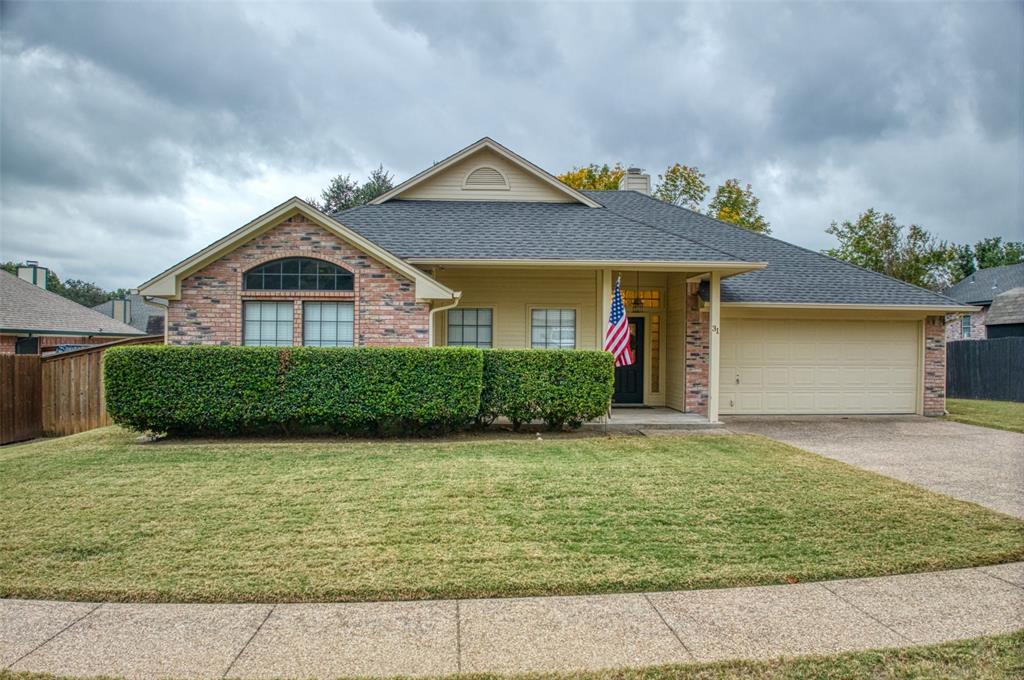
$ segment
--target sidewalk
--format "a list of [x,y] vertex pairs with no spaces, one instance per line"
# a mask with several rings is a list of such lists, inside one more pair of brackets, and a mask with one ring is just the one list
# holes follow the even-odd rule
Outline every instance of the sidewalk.
[[425,675],[477,672],[563,671],[740,658],[752,659],[918,645],[1024,629],[1024,562],[998,566],[911,575],[763,587],[598,596],[339,604],[221,605],[183,604],[101,604],[0,600],[0,668],[76,676],[108,675],[135,678],[239,678]]

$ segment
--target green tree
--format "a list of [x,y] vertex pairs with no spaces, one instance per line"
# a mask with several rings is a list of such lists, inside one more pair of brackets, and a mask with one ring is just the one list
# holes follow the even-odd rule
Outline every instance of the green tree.
[[921,287],[937,290],[948,285],[950,265],[955,257],[955,250],[946,243],[937,239],[925,229],[917,225],[899,226],[892,214],[881,214],[872,208],[861,214],[855,222],[832,223],[826,231],[838,239],[840,247],[824,250],[825,254]]
[[360,185],[348,175],[338,175],[331,179],[327,187],[322,190],[320,199],[308,198],[306,201],[323,212],[330,214],[366,204],[394,187],[393,175],[385,170],[382,164],[373,171],[365,182]]
[[949,277],[951,282],[956,282],[964,279],[977,270],[975,255],[972,246],[964,244],[959,246],[955,245],[951,246],[949,270]]
[[660,200],[693,210],[698,210],[703,202],[710,188],[704,181],[705,177],[697,168],[676,163],[659,176],[659,182],[653,195]]
[[576,167],[556,177],[565,184],[579,190],[618,190],[619,182],[625,173],[625,169],[619,162],[613,166],[592,164],[581,167]]
[[743,189],[738,179],[730,179],[718,187],[714,196],[708,205],[707,214],[712,217],[744,228],[754,232],[767,234],[771,233],[770,224],[759,212],[759,200],[753,193],[749,183]]
[[1006,265],[1019,264],[1024,262],[1024,242],[1003,242],[1002,237],[990,237],[977,242],[973,248],[977,269],[983,269]]

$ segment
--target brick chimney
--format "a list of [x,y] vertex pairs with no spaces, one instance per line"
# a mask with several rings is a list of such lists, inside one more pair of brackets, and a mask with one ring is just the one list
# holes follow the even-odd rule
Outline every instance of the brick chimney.
[[48,268],[40,267],[37,261],[33,260],[28,260],[25,265],[18,266],[17,274],[20,279],[27,281],[44,289],[48,289]]
[[646,195],[650,195],[651,189],[650,175],[643,172],[642,168],[634,167],[629,167],[619,182],[619,190],[631,190],[639,192]]

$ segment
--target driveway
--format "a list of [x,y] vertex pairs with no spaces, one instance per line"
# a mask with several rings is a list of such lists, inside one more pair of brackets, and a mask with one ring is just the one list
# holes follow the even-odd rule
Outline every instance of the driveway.
[[937,419],[914,416],[735,416],[722,419],[728,429],[734,432],[760,434],[826,456],[960,499],[970,501],[1013,516],[1024,518],[1024,435]]

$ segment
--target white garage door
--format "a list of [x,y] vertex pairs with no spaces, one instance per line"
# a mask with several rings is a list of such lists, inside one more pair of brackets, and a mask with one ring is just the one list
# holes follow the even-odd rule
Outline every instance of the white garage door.
[[852,321],[777,319],[723,319],[721,339],[720,412],[724,414],[812,414],[911,413],[916,412],[920,331],[917,321]]

